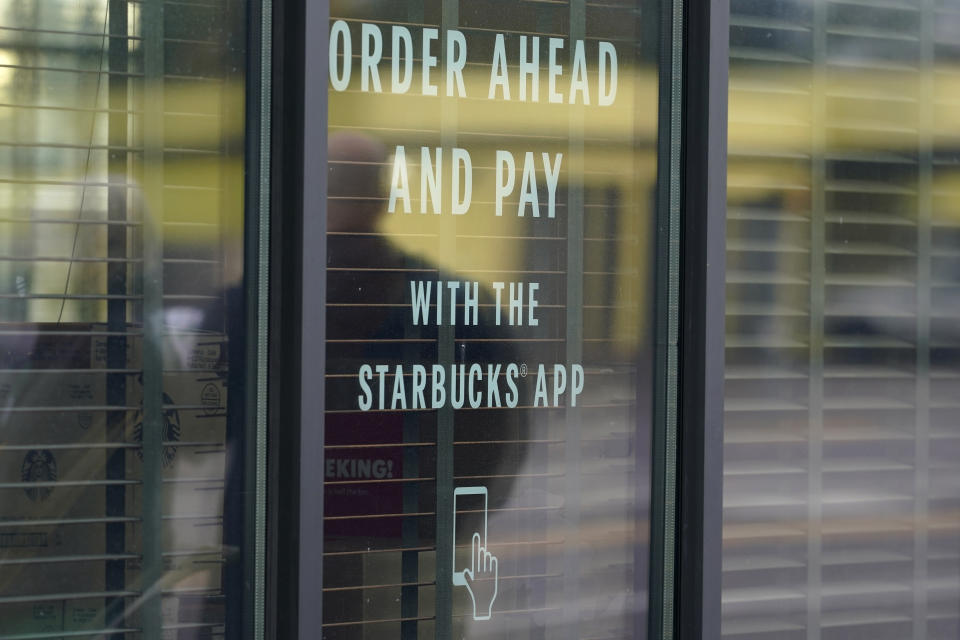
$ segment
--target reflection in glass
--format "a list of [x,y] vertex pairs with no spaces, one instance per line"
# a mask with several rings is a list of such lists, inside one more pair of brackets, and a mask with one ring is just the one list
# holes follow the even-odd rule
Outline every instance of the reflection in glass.
[[[656,51],[655,43],[640,41],[640,21],[653,19],[634,3],[471,2],[341,3],[331,6],[333,32],[340,30],[337,67],[342,69],[343,31],[350,33],[353,73],[345,87],[330,86],[324,530],[324,636],[330,639],[460,637],[645,637],[647,514],[649,502],[650,244],[655,177],[656,70],[654,57],[638,58],[636,50]],[[421,49],[430,29],[461,31],[465,45],[462,97],[447,97],[441,34],[431,47],[441,61],[433,73],[439,96],[423,95]],[[592,105],[569,105],[569,74],[556,84],[565,95],[562,105],[547,100],[548,38],[563,40],[559,58],[569,66],[573,40],[584,37]],[[614,106],[597,105],[598,46],[600,40],[612,43],[619,61],[619,89]],[[515,73],[521,40],[532,51],[534,36],[540,48],[539,102],[522,99]],[[383,61],[379,67],[383,93],[363,90],[359,70],[364,32],[381,33]],[[394,24],[407,27],[415,54],[410,91],[393,92],[391,61],[404,58],[402,41],[392,38]],[[497,34],[502,34],[510,72],[508,101],[501,86],[487,98]],[[464,178],[467,161],[457,148],[468,154],[473,179],[468,205]],[[542,376],[544,396],[536,398],[537,376]]]
[[241,281],[243,122],[244,14],[242,3],[212,1],[166,3],[117,0],[0,1],[0,638],[119,637],[170,638],[233,637],[242,599],[237,574],[243,548],[240,450],[243,350]]
[[960,375],[956,310],[960,290],[956,132],[958,8],[955,2],[835,2],[800,0],[774,3],[732,2],[729,141],[723,632],[728,638],[956,638],[960,632],[960,545],[957,381]]

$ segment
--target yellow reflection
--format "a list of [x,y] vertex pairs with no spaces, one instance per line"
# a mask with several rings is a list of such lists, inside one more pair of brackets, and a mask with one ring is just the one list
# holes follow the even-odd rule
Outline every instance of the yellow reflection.
[[15,65],[17,65],[17,56],[12,52],[5,49],[0,49],[0,91],[5,90],[11,83],[15,76]]

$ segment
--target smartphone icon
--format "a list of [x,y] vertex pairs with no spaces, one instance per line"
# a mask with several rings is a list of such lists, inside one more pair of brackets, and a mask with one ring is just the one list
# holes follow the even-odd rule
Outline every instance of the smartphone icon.
[[471,570],[471,547],[474,533],[479,533],[483,547],[487,545],[487,523],[488,495],[486,487],[480,486],[472,487],[457,487],[454,492],[453,511],[453,572],[452,576],[454,585],[463,586],[468,585],[464,576],[464,570]]

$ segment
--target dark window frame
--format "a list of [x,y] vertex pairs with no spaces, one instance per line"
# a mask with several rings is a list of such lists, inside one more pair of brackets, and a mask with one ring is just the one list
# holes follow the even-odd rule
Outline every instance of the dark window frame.
[[[270,314],[266,638],[315,638],[322,623],[322,465],[316,463],[323,452],[323,355],[325,280],[321,275],[325,267],[327,98],[329,0],[301,0],[273,5],[270,288]],[[720,638],[720,579],[722,508],[723,374],[727,79],[729,36],[729,0],[674,0],[683,4],[680,170],[680,256],[678,360],[678,388],[671,390],[678,408],[676,466],[662,480],[676,482],[676,502],[660,505],[661,515],[671,508],[674,528],[672,566],[651,566],[650,604],[671,617],[672,623],[650,633],[651,639],[666,636],[671,628],[676,639]],[[663,593],[663,575],[673,576],[671,594]],[[673,28],[669,15],[663,16],[662,28]],[[669,38],[660,48],[668,57]],[[669,114],[661,102],[661,121]]]
[[675,623],[675,636],[684,640],[720,638],[720,628],[723,450],[727,116],[729,48],[729,0],[688,1],[685,6],[683,83],[684,87],[682,153],[683,191],[681,209],[680,385],[678,439],[678,538]]

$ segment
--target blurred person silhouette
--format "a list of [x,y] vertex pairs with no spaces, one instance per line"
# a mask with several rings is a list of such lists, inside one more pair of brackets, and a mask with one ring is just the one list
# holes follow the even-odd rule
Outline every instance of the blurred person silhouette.
[[[399,612],[393,598],[380,600],[374,590],[356,589],[361,585],[421,582],[433,577],[417,574],[422,563],[411,549],[435,547],[437,497],[435,488],[437,431],[441,423],[436,409],[377,410],[377,376],[373,378],[374,404],[368,412],[358,409],[358,369],[363,365],[389,365],[384,395],[389,409],[396,365],[402,365],[407,376],[415,363],[426,367],[429,378],[431,365],[440,363],[438,326],[412,323],[410,281],[441,282],[466,280],[423,257],[407,252],[382,230],[387,200],[385,173],[389,157],[383,142],[358,133],[334,133],[329,140],[327,231],[327,414],[325,421],[324,551],[336,554],[325,561],[324,588],[342,588],[325,596],[330,622],[419,616],[416,589],[401,589]],[[454,440],[462,444],[454,447],[454,485],[484,485],[488,491],[490,512],[504,506],[523,463],[528,439],[523,410],[470,410],[467,405],[453,411]],[[458,312],[452,364],[504,365],[518,362],[510,329],[495,324],[495,300],[481,286],[477,324],[465,327]],[[324,629],[327,639],[363,637],[362,623]],[[383,549],[408,549],[399,564],[395,554],[366,553]],[[479,532],[480,518],[478,513],[460,522]]]

